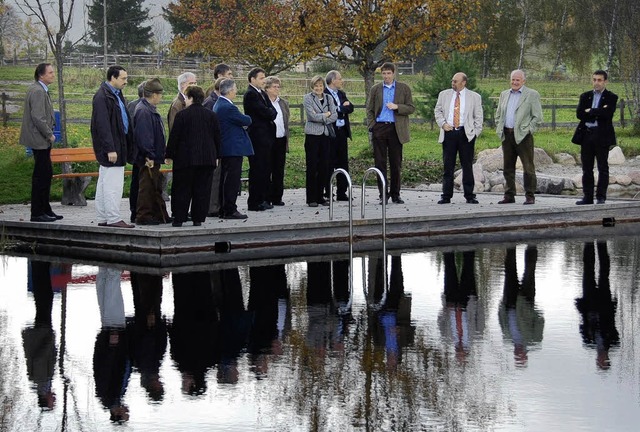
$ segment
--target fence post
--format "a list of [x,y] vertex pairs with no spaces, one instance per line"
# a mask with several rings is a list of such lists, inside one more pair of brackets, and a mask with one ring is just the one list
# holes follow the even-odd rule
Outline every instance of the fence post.
[[556,129],[556,102],[554,101],[551,107],[552,111],[552,130],[555,131]]
[[6,127],[7,125],[8,116],[6,112],[6,102],[7,96],[5,92],[2,92],[1,96],[2,104],[2,113],[1,111],[3,126]]
[[619,107],[620,113],[620,121],[622,128],[625,128],[625,121],[624,117],[625,105],[625,101],[626,100],[622,99],[620,101],[620,109]]

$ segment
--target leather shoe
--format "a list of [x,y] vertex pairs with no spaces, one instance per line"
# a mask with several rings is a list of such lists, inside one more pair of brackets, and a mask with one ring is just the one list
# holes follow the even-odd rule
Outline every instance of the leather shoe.
[[272,205],[275,206],[283,206],[286,204],[282,201],[275,201],[277,202],[272,202]]
[[576,205],[590,205],[594,203],[592,199],[581,198],[583,199],[576,201]]
[[121,220],[115,223],[107,224],[105,226],[109,227],[128,228],[134,228],[135,226],[136,225],[128,224],[123,220]]
[[136,220],[136,224],[141,225],[157,225],[161,224],[161,222],[157,220],[151,219],[147,220]]
[[52,217],[53,217],[57,220],[59,220],[63,219],[63,216],[55,214],[54,212],[49,213],[51,214],[47,214],[47,216]]
[[469,204],[479,204],[479,201],[478,200],[474,198],[471,198],[466,200],[466,202]]
[[600,198],[598,198],[596,203],[599,204],[605,204],[605,201],[607,200]]
[[269,203],[270,202],[265,201],[260,204],[266,209],[264,210],[269,210],[274,208],[274,206]]
[[310,206],[308,207],[318,207],[318,203],[316,202],[311,202],[307,204]]
[[336,201],[349,201],[349,199],[347,195],[338,195],[336,199]]
[[530,205],[535,204],[535,198],[533,197],[526,197],[525,201],[524,201],[523,205]]
[[322,206],[328,206],[331,204],[327,201],[324,201],[317,203]]
[[56,221],[56,218],[55,217],[44,214],[42,215],[33,217],[33,215],[30,219],[31,222],[52,222]]
[[405,202],[398,196],[396,197],[392,197],[392,202],[398,204],[404,204]]
[[107,222],[102,222],[98,223],[98,226],[103,227],[107,226]]
[[172,226],[175,227],[182,227],[183,223],[181,222],[175,221],[175,219],[172,223]]
[[504,196],[504,198],[502,200],[498,201],[498,204],[508,204],[515,203],[515,199],[512,197]]
[[266,207],[262,204],[258,204],[260,205],[253,206],[249,206],[248,209],[250,211],[265,211],[266,209]]
[[209,212],[207,215],[207,217],[219,217],[220,213],[219,211],[217,212]]
[[450,204],[451,202],[452,201],[448,198],[444,198],[440,199],[437,203],[440,204]]
[[246,219],[249,217],[245,214],[243,214],[238,211],[235,211],[235,212],[229,215],[226,215],[222,218],[227,219],[235,219],[239,220],[242,219]]
[[202,222],[196,221],[194,221],[193,224],[193,226],[201,226],[202,224]]

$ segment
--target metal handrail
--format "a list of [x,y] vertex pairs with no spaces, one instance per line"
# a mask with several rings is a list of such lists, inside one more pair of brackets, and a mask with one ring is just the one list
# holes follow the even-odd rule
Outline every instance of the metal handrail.
[[352,293],[353,289],[353,237],[353,207],[351,203],[352,199],[352,183],[351,178],[348,172],[341,168],[336,168],[332,174],[329,183],[330,187],[329,194],[329,219],[333,221],[333,184],[338,174],[344,175],[348,183],[349,221],[349,256],[350,260],[349,273],[349,288]]

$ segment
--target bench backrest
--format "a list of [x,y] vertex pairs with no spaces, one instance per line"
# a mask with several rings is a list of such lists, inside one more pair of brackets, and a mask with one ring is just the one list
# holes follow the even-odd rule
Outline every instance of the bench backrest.
[[53,148],[51,151],[51,161],[54,163],[73,162],[77,162],[96,161],[95,155],[94,151],[92,147],[83,147],[81,148]]

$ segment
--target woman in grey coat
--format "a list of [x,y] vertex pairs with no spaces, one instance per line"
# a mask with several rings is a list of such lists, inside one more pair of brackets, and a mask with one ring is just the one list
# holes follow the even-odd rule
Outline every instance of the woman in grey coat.
[[306,114],[305,133],[306,179],[306,201],[311,208],[319,205],[330,205],[323,197],[323,190],[329,179],[329,155],[330,135],[337,117],[337,111],[332,97],[326,97],[324,91],[325,83],[323,77],[316,75],[311,80],[311,86],[312,92],[304,95],[303,102]]

